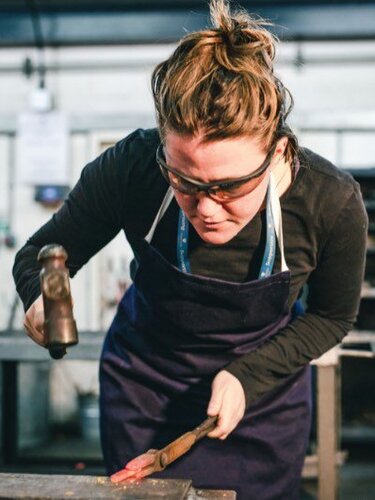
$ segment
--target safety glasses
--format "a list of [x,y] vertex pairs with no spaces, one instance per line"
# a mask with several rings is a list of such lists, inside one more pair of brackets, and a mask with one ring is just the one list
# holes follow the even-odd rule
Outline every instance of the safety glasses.
[[162,143],[157,147],[156,156],[156,160],[165,179],[172,188],[184,194],[190,195],[194,195],[201,191],[203,191],[212,198],[218,201],[227,201],[241,197],[253,191],[260,183],[263,175],[270,165],[276,145],[270,150],[261,166],[250,174],[245,176],[220,182],[201,183],[184,175],[167,165],[164,155]]

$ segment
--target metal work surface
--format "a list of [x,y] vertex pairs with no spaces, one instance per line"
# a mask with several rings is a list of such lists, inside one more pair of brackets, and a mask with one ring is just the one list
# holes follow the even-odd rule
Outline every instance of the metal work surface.
[[0,499],[47,500],[65,500],[70,498],[76,500],[116,499],[133,500],[161,499],[176,500],[193,500],[216,499],[235,500],[236,496],[234,491],[212,490],[196,490],[191,487],[191,480],[175,479],[177,480],[148,479],[128,484],[121,483],[113,484],[108,477],[101,476],[97,477],[93,476],[59,475],[20,474],[0,473]]
[[108,477],[56,475],[18,474],[0,474],[0,498],[31,499],[55,500],[71,498],[75,500],[116,499],[142,499],[167,498],[173,500],[185,499],[191,486],[191,480],[164,480],[148,479],[130,484],[113,484]]
[[[47,348],[45,349],[32,342],[23,330],[17,330],[10,332],[3,329],[0,333],[0,361],[45,361],[50,359]],[[79,331],[79,341],[78,345],[69,348],[65,360],[99,360],[102,347],[106,332],[98,331]],[[353,331],[343,339],[343,344],[348,345],[352,343],[375,343],[375,334],[368,332],[360,333]],[[312,364],[319,364],[316,361]]]
[[204,490],[191,488],[185,500],[236,500],[236,495],[235,491],[229,490]]
[[[50,359],[48,350],[41,347],[31,341],[24,331],[19,330],[12,332],[0,331],[0,360],[5,361],[44,361]],[[73,359],[86,360],[99,360],[101,350],[105,335],[105,332],[89,331],[79,331],[79,341],[78,345],[68,348],[68,352],[65,359],[69,360]]]

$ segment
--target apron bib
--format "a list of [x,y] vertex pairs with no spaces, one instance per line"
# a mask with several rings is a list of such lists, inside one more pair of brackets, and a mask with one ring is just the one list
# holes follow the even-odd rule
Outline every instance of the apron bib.
[[[291,322],[291,312],[288,307],[290,273],[285,262],[280,205],[271,175],[267,197],[267,243],[258,280],[242,283],[235,283],[191,274],[188,258],[188,222],[180,210],[177,250],[179,268],[171,265],[150,243],[155,229],[173,197],[173,191],[168,191],[149,233],[142,243],[138,257],[138,267],[133,284],[124,295],[103,346],[100,373],[101,432],[103,453],[108,475],[118,471],[130,460],[151,448],[161,448],[187,431],[193,429],[207,417],[206,411],[211,393],[211,384],[215,375],[232,361],[254,350]],[[250,406],[239,425],[224,441],[206,438],[198,442],[187,454],[153,477],[192,479],[195,488],[234,489],[239,500],[298,499],[300,478],[309,435],[311,410],[310,395],[310,372],[307,366],[285,380],[281,386],[269,392]],[[281,272],[272,275],[277,236],[281,257]]]

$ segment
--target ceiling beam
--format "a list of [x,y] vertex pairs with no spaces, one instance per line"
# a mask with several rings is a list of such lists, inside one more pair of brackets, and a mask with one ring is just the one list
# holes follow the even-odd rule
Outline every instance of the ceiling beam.
[[[202,2],[165,1],[155,2],[139,0],[139,3],[128,1],[93,2],[90,10],[78,10],[78,5],[89,4],[78,0],[75,9],[69,9],[71,2],[49,2],[50,9],[39,12],[44,42],[48,46],[110,45],[175,42],[187,32],[201,29],[209,25],[207,7],[202,7]],[[285,2],[239,2],[251,12],[270,20],[275,24],[274,31],[282,40],[291,41],[319,40],[362,40],[375,39],[375,3],[371,2]],[[6,8],[7,2],[1,1],[0,6],[0,47],[12,47],[31,46],[35,45],[30,14],[20,7],[21,3],[14,1],[12,10]],[[108,6],[107,10],[100,10],[99,6]],[[156,2],[159,9],[150,9]],[[174,8],[161,8],[172,4]],[[38,8],[44,2],[38,1]],[[65,3],[65,10],[61,9]],[[119,10],[120,3],[123,8]],[[55,4],[55,9],[50,8]]]

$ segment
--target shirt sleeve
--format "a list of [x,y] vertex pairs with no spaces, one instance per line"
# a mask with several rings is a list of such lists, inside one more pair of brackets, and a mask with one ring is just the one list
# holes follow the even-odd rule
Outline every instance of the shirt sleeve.
[[247,406],[282,383],[286,378],[340,342],[353,326],[358,312],[365,260],[368,220],[358,186],[355,186],[352,194],[339,213],[326,241],[321,250],[318,265],[310,277],[308,283],[308,295],[306,312],[280,331],[274,337],[263,344],[254,351],[229,364],[225,369],[238,378],[244,388]]
[[71,277],[96,253],[115,237],[122,227],[123,201],[126,196],[129,169],[127,163],[127,150],[134,133],[107,150],[83,169],[79,180],[60,209],[53,215],[51,219],[36,232],[19,251],[16,256],[13,271],[16,287],[26,311],[40,294],[39,274],[40,268],[37,258],[40,249],[47,244],[54,243],[62,245],[66,250],[68,254],[67,266]]

